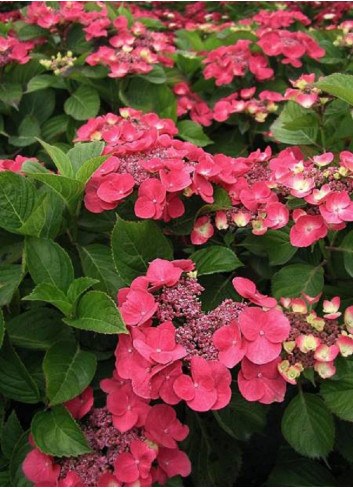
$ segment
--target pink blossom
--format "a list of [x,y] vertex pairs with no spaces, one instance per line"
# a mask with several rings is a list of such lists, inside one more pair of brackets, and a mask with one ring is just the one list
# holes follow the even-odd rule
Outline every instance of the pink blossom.
[[123,318],[127,325],[132,326],[138,326],[144,323],[153,316],[157,309],[157,305],[154,298],[152,294],[141,290],[131,290],[127,295],[126,300],[120,308]]
[[138,337],[133,342],[134,348],[146,359],[151,362],[155,362],[160,364],[165,365],[180,359],[186,355],[186,350],[180,345],[175,342],[175,334],[176,330],[171,321],[169,321],[159,325],[158,327],[145,328],[140,332]]
[[115,470],[115,474],[118,480],[127,483],[132,483],[141,478],[143,479],[148,477],[151,469],[152,463],[156,458],[156,451],[148,447],[146,443],[139,440],[134,440],[130,446],[130,452],[124,452],[119,454],[114,464]]
[[339,224],[346,221],[353,221],[353,203],[350,198],[348,192],[343,191],[341,192],[332,192],[326,197],[325,204],[321,205],[319,209],[321,214],[325,221],[329,224]]
[[191,233],[191,240],[192,244],[199,245],[206,243],[214,234],[214,229],[211,223],[210,216],[204,216],[199,218],[195,221],[193,229]]
[[121,432],[125,432],[136,426],[143,426],[150,408],[146,400],[142,399],[133,393],[130,385],[126,385],[111,392],[107,397],[107,408],[112,413],[114,426]]
[[234,320],[230,325],[221,327],[220,329],[216,330],[213,336],[213,342],[219,352],[218,355],[219,361],[229,368],[232,368],[242,360],[246,352],[246,345],[243,341],[238,323]]
[[99,185],[97,192],[97,196],[105,202],[110,203],[116,203],[121,200],[122,200],[132,193],[135,183],[134,179],[131,175],[127,174],[113,174],[109,176],[109,178],[105,179],[101,185]]
[[149,281],[154,287],[160,287],[164,285],[170,287],[174,285],[178,282],[183,271],[182,269],[176,266],[170,261],[157,258],[150,263],[146,275],[146,277]]
[[151,378],[151,398],[156,399],[159,397],[168,404],[173,405],[177,404],[181,401],[180,397],[175,394],[173,387],[174,382],[182,373],[182,365],[181,361],[176,361],[155,373],[153,375]]
[[260,293],[257,289],[255,283],[248,279],[241,277],[237,277],[233,279],[232,283],[237,293],[246,299],[250,300],[254,304],[264,307],[269,308],[276,307],[277,303],[276,299],[267,296]]
[[290,330],[290,323],[284,314],[280,311],[276,309],[272,309],[268,311],[264,311],[257,307],[248,307],[239,315],[239,323],[241,331],[247,342],[246,356],[251,362],[261,365],[272,361],[280,354],[282,347],[282,343],[288,337]]
[[275,359],[269,363],[262,365],[257,365],[251,362],[245,357],[242,362],[238,377],[238,386],[241,393],[246,400],[251,401],[258,401],[264,404],[269,404],[273,402],[283,402],[286,389],[286,383],[278,371],[279,358]]
[[281,203],[277,202],[278,203],[272,203],[267,205],[265,211],[266,209],[266,217],[264,221],[264,226],[273,229],[280,229],[288,224],[289,216],[289,211],[285,205]]
[[54,463],[54,458],[48,455],[42,453],[36,448],[27,454],[25,459],[22,465],[22,470],[25,475],[31,482],[38,483],[45,481],[51,484],[56,484],[58,478],[60,473],[60,466]]
[[145,424],[146,435],[148,439],[163,447],[174,449],[178,447],[177,442],[185,439],[189,433],[189,428],[178,420],[174,409],[166,405],[160,404],[152,407],[149,412],[146,419]]
[[160,467],[166,474],[168,478],[175,477],[173,476],[180,475],[183,477],[187,477],[191,472],[191,465],[190,461],[188,457],[185,453],[178,449],[172,449],[161,447],[158,452],[157,460]]
[[290,231],[290,241],[293,246],[300,247],[305,247],[309,246],[327,235],[328,229],[322,217],[318,215],[301,215],[296,222]]
[[166,196],[166,190],[163,184],[157,179],[152,178],[144,181],[140,186],[138,192],[138,198],[135,204],[135,213],[137,217],[149,219],[160,219],[162,215],[165,204]]
[[94,401],[93,394],[93,390],[91,386],[88,386],[80,395],[64,403],[65,407],[69,410],[72,416],[76,419],[80,419],[83,417],[92,409]]

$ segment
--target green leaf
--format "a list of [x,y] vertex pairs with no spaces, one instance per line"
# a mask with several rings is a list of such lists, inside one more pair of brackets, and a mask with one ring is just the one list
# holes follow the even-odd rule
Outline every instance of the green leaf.
[[230,272],[244,265],[242,263],[237,257],[233,251],[228,248],[221,246],[210,246],[210,247],[199,250],[193,253],[190,258],[196,265],[196,269],[199,276],[212,274],[220,272]]
[[44,123],[41,128],[42,138],[47,141],[51,141],[56,137],[60,135],[66,133],[70,119],[70,117],[65,114],[59,114],[59,115],[52,117],[46,121]]
[[27,84],[27,89],[26,93],[30,93],[38,90],[42,90],[51,87],[65,89],[65,83],[63,78],[52,75],[46,74],[35,75]]
[[[28,176],[45,184],[61,197],[71,214],[75,213],[79,200],[84,191],[84,184],[78,181],[64,176],[53,174],[43,173],[27,172]],[[1,193],[0,198],[1,200]]]
[[353,277],[353,231],[350,231],[344,238],[339,247],[339,251],[343,252],[343,256],[344,264],[345,269],[350,276]]
[[15,173],[6,171],[0,173],[0,226],[9,231],[14,232],[23,226],[31,214],[36,204],[36,190],[33,184],[24,177]]
[[102,152],[104,148],[104,142],[100,141],[93,141],[95,142],[78,143],[71,149],[68,151],[67,155],[70,160],[75,173],[81,168],[83,164],[92,159],[102,155]]
[[47,120],[53,113],[55,108],[55,91],[49,87],[48,89],[40,90],[27,94],[22,97],[21,102],[19,108],[19,117],[23,118],[27,115],[33,115],[38,121],[40,125]]
[[89,180],[92,175],[103,163],[108,157],[109,156],[97,156],[86,161],[78,170],[76,175],[76,179],[84,183],[85,183]]
[[45,141],[39,140],[40,143],[49,155],[62,176],[65,176],[71,178],[74,176],[74,172],[72,164],[70,158],[59,148],[55,146],[47,144]]
[[166,75],[164,70],[162,66],[160,65],[154,65],[152,70],[149,72],[143,75],[135,75],[154,84],[162,84],[166,82]]
[[26,253],[28,270],[34,282],[38,285],[43,282],[52,284],[65,292],[66,292],[74,278],[74,273],[72,264],[69,255],[61,246],[50,239],[29,237],[31,238],[26,238]]
[[183,120],[185,121],[180,121],[177,125],[179,137],[184,140],[201,147],[203,147],[213,143],[213,142],[205,133],[201,125],[189,120]]
[[77,301],[80,296],[89,288],[99,282],[99,280],[93,278],[87,277],[81,277],[76,279],[71,283],[67,293],[67,297],[69,301],[73,304]]
[[334,73],[330,75],[322,78],[317,82],[316,82],[315,86],[328,93],[335,96],[340,99],[353,105],[353,76],[345,74],[339,73]]
[[11,264],[9,265],[0,265],[0,307],[9,304],[22,279],[22,272],[21,265]]
[[97,291],[89,291],[83,296],[78,304],[77,311],[77,317],[74,319],[65,319],[64,322],[76,328],[106,334],[111,334],[126,333],[127,330],[121,316],[120,312],[115,304],[110,297],[103,292]]
[[11,399],[25,403],[36,404],[40,399],[39,389],[37,385],[20,358],[12,347],[6,337],[3,346],[0,352],[0,392],[7,397]]
[[3,453],[7,459],[10,459],[15,446],[18,440],[23,434],[23,430],[15,411],[13,410],[9,416],[5,424],[4,425],[1,440],[1,448]]
[[345,459],[351,463],[353,463],[353,425],[351,422],[347,422],[339,420],[337,420],[336,425],[336,443],[335,447],[341,454]]
[[47,393],[51,406],[63,403],[81,394],[90,383],[95,373],[97,362],[95,355],[88,352],[81,351],[78,345],[72,342],[66,341],[60,341],[51,347],[46,354],[43,363],[43,368],[46,381]]
[[71,116],[76,120],[83,121],[96,116],[98,113],[100,106],[100,99],[97,91],[93,88],[89,86],[85,85],[80,85],[80,87],[65,101],[64,108],[65,113]]
[[285,411],[282,420],[282,431],[283,435],[290,445],[299,453],[308,457],[325,457],[333,449],[335,429],[332,416],[321,399],[316,394],[304,394],[300,393],[290,402]]
[[36,142],[36,138],[40,137],[40,126],[38,120],[32,115],[27,115],[22,121],[18,129],[18,136],[11,136],[9,139],[9,143],[17,147],[25,147],[30,145]]
[[261,432],[266,427],[266,414],[267,410],[264,405],[246,401],[241,395],[237,394],[232,396],[232,399],[229,405],[225,408],[219,411],[212,411],[219,425],[228,435],[237,440],[247,441],[255,433]]
[[72,311],[72,303],[68,299],[65,293],[52,283],[39,283],[33,290],[30,294],[22,298],[22,300],[33,301],[41,301],[50,303],[56,307],[65,315],[69,315]]
[[92,277],[98,281],[97,285],[93,288],[106,292],[115,299],[118,290],[124,286],[124,283],[117,273],[115,269],[112,255],[109,247],[99,244],[93,244],[85,247],[79,247],[78,249],[83,270],[86,276]]
[[0,85],[0,101],[7,105],[13,106],[13,107],[17,108],[22,96],[22,87],[19,83],[5,82]]
[[7,322],[7,332],[12,344],[22,348],[34,350],[46,350],[60,340],[69,340],[72,336],[72,329],[67,327],[61,320],[62,317],[60,313],[54,309],[46,307],[38,307],[15,316]]
[[320,392],[326,405],[335,415],[344,420],[353,422],[353,414],[352,410],[353,398],[353,371],[349,370],[346,372],[341,372],[339,368],[337,373],[341,373],[341,375],[337,375],[321,384]]
[[283,143],[295,145],[308,145],[315,144],[316,142],[318,131],[318,121],[317,116],[314,111],[302,108],[298,103],[289,101],[285,106],[280,115],[272,125],[271,130],[275,139]]
[[46,454],[59,457],[68,457],[72,456],[76,457],[83,454],[92,452],[81,430],[78,425],[73,419],[67,410],[62,406],[55,406],[49,411],[37,413],[32,420],[31,429],[34,441],[39,450]]
[[5,332],[5,323],[3,315],[2,309],[0,309],[0,350],[3,343]]
[[117,216],[117,221],[112,234],[112,248],[114,263],[119,275],[126,284],[130,284],[133,279],[140,275],[142,275],[146,272],[149,262],[156,258],[163,258],[171,261],[173,256],[171,247],[169,243],[158,226],[151,221],[134,222],[126,221]]
[[273,276],[272,283],[272,294],[278,299],[282,297],[299,297],[303,291],[310,296],[314,297],[322,291],[324,283],[324,269],[320,266],[314,266],[306,264],[296,264],[284,267]]
[[274,487],[286,487],[290,486],[295,487],[332,487],[336,486],[336,480],[330,471],[320,463],[301,456],[288,447],[280,447],[279,454],[275,466],[265,484],[265,486]]
[[244,247],[253,253],[262,256],[267,255],[269,259],[269,264],[274,266],[278,265],[282,265],[288,262],[293,257],[297,250],[297,248],[293,247],[290,242],[288,233],[280,230],[270,230],[265,233],[267,234],[260,236],[250,235],[241,243]]
[[29,432],[25,431],[21,436],[14,447],[10,461],[9,468],[10,482],[12,487],[30,487],[34,485],[24,476],[22,469],[22,464],[26,456],[33,448],[29,443]]
[[120,85],[119,96],[125,106],[130,107],[147,112],[156,112],[161,117],[171,118],[176,121],[176,98],[170,88],[165,84],[155,84],[134,76],[132,79],[124,79]]

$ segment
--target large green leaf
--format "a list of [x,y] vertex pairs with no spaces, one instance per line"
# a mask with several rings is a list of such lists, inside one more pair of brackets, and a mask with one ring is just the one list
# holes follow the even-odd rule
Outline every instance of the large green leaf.
[[196,265],[196,269],[199,275],[207,275],[222,272],[230,272],[244,265],[242,263],[238,258],[233,251],[228,248],[221,246],[209,246],[211,247],[204,248],[193,253],[190,258]]
[[68,411],[62,406],[54,406],[51,410],[37,413],[32,420],[31,430],[35,444],[41,452],[54,456],[63,457],[78,456],[91,451],[91,450],[81,430],[78,425],[73,419]]
[[0,350],[3,343],[5,332],[5,323],[3,315],[2,309],[0,309]]
[[0,392],[7,397],[11,399],[25,403],[35,403],[39,402],[40,398],[39,390],[37,385],[18,355],[12,347],[6,337],[3,346],[0,352]]
[[59,171],[61,175],[71,178],[74,176],[74,172],[72,164],[69,157],[62,150],[56,146],[50,145],[43,141],[39,140],[40,143],[49,155],[53,161],[56,167]]
[[107,158],[107,156],[96,156],[86,161],[78,170],[76,174],[76,179],[84,183],[84,184],[89,180],[92,175],[102,164]]
[[9,467],[10,485],[13,487],[32,487],[33,485],[24,475],[22,469],[22,464],[26,456],[33,448],[29,442],[29,432],[27,431],[21,435],[17,441],[12,452]]
[[345,269],[350,276],[353,277],[353,231],[350,231],[344,238],[340,245],[337,249],[337,251],[343,252],[344,265]]
[[250,235],[241,243],[244,247],[253,253],[260,256],[268,256],[270,265],[282,265],[288,262],[296,252],[297,248],[291,245],[288,233],[281,230],[268,230],[265,235]]
[[111,334],[126,333],[127,330],[121,316],[120,312],[115,304],[109,296],[103,292],[99,291],[90,291],[85,294],[78,303],[76,319],[65,319],[64,322],[76,328],[106,334]]
[[80,87],[65,101],[64,108],[65,113],[71,116],[75,119],[81,121],[87,120],[88,118],[95,117],[98,113],[100,105],[100,99],[97,91],[93,88],[89,86],[85,85],[80,85]]
[[11,264],[7,265],[0,265],[0,306],[3,306],[9,304],[22,279],[22,272],[21,265]]
[[27,115],[21,122],[18,128],[18,136],[11,136],[9,139],[9,143],[17,147],[25,147],[30,145],[36,142],[36,138],[40,137],[40,125],[37,119],[32,115]]
[[52,304],[56,307],[65,315],[70,315],[72,308],[72,303],[68,299],[65,293],[55,285],[52,283],[46,283],[42,282],[37,285],[30,294],[22,298],[22,300],[33,301],[40,301],[47,302]]
[[71,214],[75,213],[80,198],[84,191],[84,183],[61,175],[52,174],[48,173],[30,172],[28,170],[27,175],[32,178],[45,184],[61,197]]
[[77,143],[73,148],[68,151],[67,155],[69,158],[74,169],[75,174],[81,167],[84,163],[91,159],[101,156],[104,146],[104,142],[100,141],[95,141],[93,142]]
[[125,221],[118,216],[117,221],[112,234],[112,241],[111,241],[114,263],[119,275],[126,284],[130,284],[133,279],[140,275],[142,275],[146,272],[149,262],[156,258],[172,259],[172,249],[168,241],[158,226],[154,223],[150,221],[135,222]]
[[41,238],[35,238],[31,237],[26,239],[26,253],[28,270],[33,280],[37,285],[44,282],[52,284],[65,292],[66,292],[74,278],[74,273],[72,264],[70,258],[65,250],[60,245],[49,239]]
[[336,361],[337,368],[337,372],[335,376],[321,384],[320,392],[326,405],[335,415],[344,420],[353,422],[353,412],[352,408],[353,402],[353,362],[347,359],[338,359],[341,361]]
[[178,134],[180,138],[191,143],[201,147],[206,146],[213,143],[213,142],[205,133],[201,125],[189,120],[185,120],[179,122],[177,126],[178,128]]
[[99,244],[93,244],[83,247],[79,247],[79,251],[82,267],[87,276],[97,279],[100,282],[93,287],[108,293],[115,299],[118,290],[125,285],[124,283],[115,270],[114,263],[110,249],[107,246]]
[[335,430],[333,418],[323,402],[317,395],[300,393],[290,402],[285,411],[282,420],[282,431],[283,435],[290,445],[300,454],[310,457],[324,457],[333,449]]
[[52,406],[58,404],[65,402],[79,395],[90,383],[95,373],[97,362],[95,355],[91,353],[82,351],[74,342],[64,341],[60,341],[51,347],[46,354],[43,363],[43,368],[45,376],[47,389],[47,395]]
[[244,441],[249,440],[252,435],[263,430],[266,424],[266,416],[267,410],[265,406],[260,404],[246,401],[241,395],[237,394],[232,396],[232,399],[229,405],[222,410],[213,412],[216,419],[220,427],[230,436],[235,439]]
[[275,139],[283,143],[295,145],[311,145],[316,143],[319,125],[318,123],[318,119],[314,111],[302,108],[298,103],[289,101],[285,106],[280,115],[272,125],[271,130]]
[[61,320],[62,316],[59,312],[52,308],[44,307],[37,307],[23,313],[15,316],[7,322],[7,332],[12,344],[21,348],[37,350],[46,350],[60,340],[67,340],[72,338],[72,329],[67,327]]
[[10,459],[15,446],[18,440],[23,434],[23,430],[15,411],[13,410],[9,416],[3,428],[1,439],[1,448],[3,453],[7,459]]
[[295,264],[284,267],[272,277],[272,292],[275,298],[288,297],[299,297],[303,291],[304,292],[313,297],[322,291],[324,283],[324,269],[320,266],[314,266],[306,264]]
[[330,75],[322,78],[315,84],[315,85],[322,90],[330,94],[335,96],[353,106],[353,76],[351,75],[340,73],[334,73]]
[[0,226],[12,232],[14,232],[23,226],[32,213],[36,203],[36,190],[33,184],[24,177],[12,172],[0,172]]

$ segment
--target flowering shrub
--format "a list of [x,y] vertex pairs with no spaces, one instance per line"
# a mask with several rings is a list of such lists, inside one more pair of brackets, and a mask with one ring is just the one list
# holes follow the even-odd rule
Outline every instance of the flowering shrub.
[[351,62],[353,41],[353,2],[38,2],[0,4],[0,447],[0,480],[3,486],[95,487],[124,486],[347,486],[352,471],[353,373],[353,146],[352,142],[353,66]]

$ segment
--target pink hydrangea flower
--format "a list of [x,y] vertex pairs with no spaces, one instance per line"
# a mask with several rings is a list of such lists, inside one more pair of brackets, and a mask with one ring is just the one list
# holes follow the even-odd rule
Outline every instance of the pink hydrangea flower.
[[274,309],[268,311],[264,311],[257,307],[248,307],[239,315],[239,323],[241,331],[247,343],[245,356],[253,363],[261,365],[273,361],[280,354],[282,347],[282,343],[288,337],[290,330],[290,324],[287,318],[281,311]]
[[72,416],[76,419],[80,419],[86,415],[92,408],[94,401],[93,394],[93,390],[91,386],[88,386],[80,395],[71,400],[64,403],[65,407],[69,410]]
[[132,483],[137,481],[140,479],[144,479],[148,477],[151,469],[152,464],[155,459],[157,454],[155,450],[150,448],[146,443],[139,440],[134,440],[130,446],[130,452],[126,452],[119,454],[115,462],[115,474],[117,479],[125,483]]
[[293,246],[300,247],[305,247],[309,246],[327,235],[328,229],[322,217],[318,215],[301,215],[296,222],[290,231],[290,241]]
[[191,243],[197,245],[201,245],[205,243],[212,237],[214,233],[214,229],[209,216],[204,216],[199,218],[195,221],[193,229],[191,233]]
[[146,437],[160,446],[172,449],[178,448],[177,442],[185,439],[189,433],[189,428],[178,420],[174,409],[167,405],[159,404],[161,405],[156,405],[151,408],[145,422]]
[[233,279],[232,283],[237,293],[246,299],[250,300],[250,301],[255,304],[263,307],[270,308],[277,306],[277,300],[266,295],[261,294],[257,289],[255,283],[248,279],[241,277],[237,277]]
[[239,326],[237,322],[233,321],[230,325],[222,327],[216,331],[213,336],[213,342],[218,350],[218,357],[221,363],[223,363],[227,368],[232,368],[242,360],[246,352],[246,345],[242,338]]
[[152,294],[141,290],[131,290],[127,295],[126,300],[120,308],[123,318],[127,325],[132,326],[138,326],[144,323],[153,316],[157,308],[157,305],[154,298]]
[[166,189],[162,183],[157,179],[151,178],[144,181],[140,186],[138,192],[138,198],[135,204],[135,213],[137,217],[148,219],[161,219],[165,205],[166,195]]

